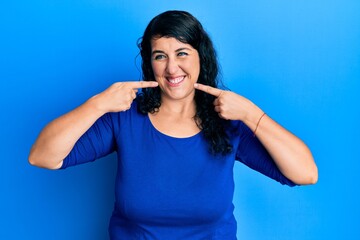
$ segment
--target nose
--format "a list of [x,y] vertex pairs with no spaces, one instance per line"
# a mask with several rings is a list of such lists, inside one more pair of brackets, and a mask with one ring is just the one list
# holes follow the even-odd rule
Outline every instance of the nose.
[[166,69],[167,73],[170,75],[172,75],[176,73],[179,67],[178,63],[175,59],[171,58],[168,58]]

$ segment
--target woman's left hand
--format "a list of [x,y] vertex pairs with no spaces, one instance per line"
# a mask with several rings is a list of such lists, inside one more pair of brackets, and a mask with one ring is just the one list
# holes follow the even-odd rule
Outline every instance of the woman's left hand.
[[216,97],[214,101],[215,110],[219,115],[222,118],[229,120],[241,120],[251,129],[267,150],[280,170],[284,175],[295,183],[300,184],[313,184],[317,182],[318,176],[318,171],[309,148],[297,137],[288,131],[269,117],[258,107],[249,100],[237,94],[230,91],[226,91],[197,83],[193,85],[197,89],[203,91]]
[[221,118],[228,120],[239,120],[243,121],[250,117],[250,111],[258,111],[257,115],[261,115],[262,111],[254,104],[248,99],[233,92],[220,89],[198,83],[193,84],[196,89],[203,91],[216,97],[214,101],[214,108]]

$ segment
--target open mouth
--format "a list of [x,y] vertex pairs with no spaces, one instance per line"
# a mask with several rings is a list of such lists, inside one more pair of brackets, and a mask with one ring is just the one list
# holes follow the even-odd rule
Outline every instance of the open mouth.
[[166,78],[170,86],[175,87],[175,86],[179,86],[181,83],[182,82],[184,81],[185,77],[186,76],[181,76],[177,77],[168,77]]

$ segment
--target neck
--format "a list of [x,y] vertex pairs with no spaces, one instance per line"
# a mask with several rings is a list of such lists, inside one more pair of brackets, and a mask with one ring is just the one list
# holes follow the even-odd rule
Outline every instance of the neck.
[[162,97],[161,106],[159,110],[163,112],[166,112],[171,114],[174,115],[186,117],[194,117],[196,112],[196,108],[195,99],[189,99],[177,100],[169,99],[165,97]]

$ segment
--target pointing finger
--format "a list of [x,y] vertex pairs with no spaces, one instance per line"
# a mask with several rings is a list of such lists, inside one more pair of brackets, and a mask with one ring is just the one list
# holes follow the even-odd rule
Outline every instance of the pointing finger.
[[135,89],[144,88],[148,88],[157,87],[158,85],[159,84],[155,81],[140,81],[136,82],[129,82],[129,83],[131,87],[131,88]]
[[206,85],[204,85],[199,83],[195,83],[194,86],[197,89],[203,91],[216,97],[219,97],[221,95],[222,91],[222,90]]

